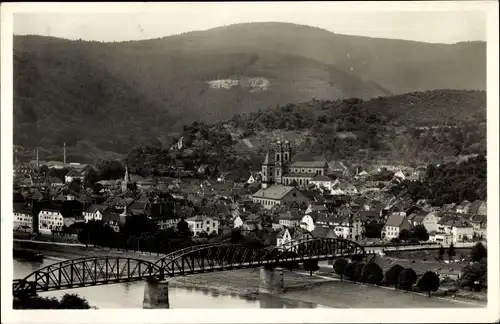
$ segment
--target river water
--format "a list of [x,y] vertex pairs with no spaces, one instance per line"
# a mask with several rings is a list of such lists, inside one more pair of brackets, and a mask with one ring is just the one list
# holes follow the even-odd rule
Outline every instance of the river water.
[[[184,288],[169,286],[169,296],[170,308],[325,308],[326,306],[310,303],[280,298],[275,296],[261,295],[255,298],[244,297],[233,294],[216,292],[209,289],[188,288]],[[81,288],[41,293],[40,296],[60,297],[67,293],[75,293],[87,299],[90,305],[99,308],[142,308],[145,282],[133,282]],[[45,259],[43,263],[35,263],[17,260],[13,260],[14,268],[14,279],[22,279],[34,271],[57,261]]]

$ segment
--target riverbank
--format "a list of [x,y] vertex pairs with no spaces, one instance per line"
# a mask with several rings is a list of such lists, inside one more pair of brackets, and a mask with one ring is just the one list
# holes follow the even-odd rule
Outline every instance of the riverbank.
[[[285,299],[337,308],[392,308],[396,307],[421,308],[484,307],[486,303],[453,300],[434,296],[430,298],[422,295],[394,290],[390,287],[370,286],[357,283],[343,282],[332,276],[331,270],[325,272],[322,268],[321,275],[312,276],[299,270],[292,272],[284,270],[285,292],[272,295]],[[169,284],[175,287],[197,289],[208,292],[235,295],[250,299],[260,299],[263,295],[259,294],[260,274],[257,268],[199,274],[192,276],[169,278]],[[14,247],[28,249],[42,253],[55,262],[73,258],[95,256],[114,256],[139,258],[151,261],[157,261],[163,255],[88,247],[81,245],[63,245],[46,242],[20,241],[14,241]]]

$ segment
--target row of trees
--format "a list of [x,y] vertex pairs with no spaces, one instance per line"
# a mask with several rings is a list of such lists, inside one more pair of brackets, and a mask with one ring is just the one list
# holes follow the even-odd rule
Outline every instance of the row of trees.
[[66,294],[59,300],[55,297],[46,297],[36,296],[29,298],[18,299],[14,299],[13,304],[13,309],[90,309],[91,307],[86,299],[81,297],[76,294]]
[[405,268],[399,265],[392,266],[385,274],[380,266],[374,262],[355,262],[349,262],[345,259],[341,258],[334,261],[333,266],[335,273],[341,276],[341,280],[345,277],[355,282],[360,282],[378,285],[384,285],[395,286],[397,289],[412,290],[416,282],[418,290],[427,292],[429,296],[439,288],[439,277],[436,273],[429,271],[425,273],[419,278],[414,270],[410,268]]

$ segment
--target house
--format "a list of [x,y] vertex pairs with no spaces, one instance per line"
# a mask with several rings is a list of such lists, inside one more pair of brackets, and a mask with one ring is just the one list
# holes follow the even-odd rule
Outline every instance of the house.
[[311,230],[311,235],[315,238],[337,238],[337,236],[334,229],[333,228],[321,227],[316,227],[312,232]]
[[324,189],[330,191],[332,190],[333,186],[334,186],[338,183],[338,179],[333,180],[332,178],[326,175],[317,175],[308,182],[313,185],[317,188],[320,189]]
[[367,179],[370,175],[369,173],[363,170],[363,171],[360,172],[356,174],[354,178],[357,180],[363,180]]
[[411,224],[406,218],[404,214],[398,213],[392,213],[388,218],[382,230],[382,239],[389,240],[394,238],[398,238],[401,231],[405,229],[409,231],[411,228]]
[[33,231],[33,220],[32,209],[28,205],[23,202],[18,203],[14,203],[13,208],[13,230],[24,231]]
[[71,169],[65,176],[65,183],[70,183],[74,181],[76,179],[78,179],[83,182],[85,175],[83,171],[79,171],[74,169]]
[[334,185],[330,191],[330,194],[339,196],[340,195],[346,195],[350,196],[358,194],[358,190],[357,189],[353,184],[346,182],[343,181],[338,183]]
[[472,204],[469,201],[465,200],[464,201],[455,207],[455,212],[458,213],[463,214],[467,214],[468,212],[469,206]]
[[294,202],[300,203],[304,203],[308,204],[309,200],[301,191],[296,188],[291,186],[287,186],[280,184],[277,184],[261,189],[251,196],[254,203],[258,203],[262,205],[265,209],[270,209],[274,206]]
[[196,215],[198,216],[191,217],[186,219],[190,229],[193,233],[193,236],[197,236],[201,233],[204,232],[208,234],[219,234],[219,220],[217,219],[206,216]]
[[293,228],[287,228],[285,227],[278,233],[276,241],[276,245],[278,249],[282,248],[286,249],[286,247],[282,247],[286,244],[288,244],[302,240],[313,238],[313,237],[310,232],[307,231],[299,227]]
[[470,204],[468,209],[467,212],[468,214],[487,215],[487,205],[485,201],[480,200],[476,200]]
[[237,216],[233,218],[233,228],[239,228],[243,226],[244,222],[241,216],[239,215],[237,215]]
[[407,216],[407,219],[413,227],[417,226],[418,225],[424,225],[424,221],[429,212],[421,210],[421,211],[414,212]]
[[48,161],[46,164],[49,169],[62,169],[66,167],[68,165],[61,161]]
[[472,239],[474,235],[474,231],[473,226],[470,221],[468,221],[460,214],[446,213],[441,218],[438,223],[438,229],[436,235],[436,240],[438,243],[442,239],[444,244],[449,244],[451,239],[451,243],[455,244],[459,242],[466,242]]
[[56,177],[49,177],[47,180],[47,181],[52,188],[56,188],[59,187],[64,186],[64,182],[60,179]]
[[100,204],[93,204],[85,211],[83,213],[84,218],[85,222],[88,222],[93,220],[98,221],[102,221],[103,219],[103,214],[108,213],[112,210],[108,206]]
[[38,216],[38,229],[40,233],[50,234],[52,230],[57,230],[61,228],[64,224],[64,220],[63,216],[61,212],[61,207],[63,206],[53,204],[55,205],[45,207],[40,210]]
[[394,175],[394,177],[399,179],[401,180],[405,180],[406,176],[403,172],[404,171],[401,170],[397,171]]
[[328,212],[328,208],[323,204],[309,204],[308,208],[306,209],[305,214],[308,214],[314,212]]
[[469,219],[473,227],[473,235],[475,238],[482,239],[486,239],[487,235],[487,217],[484,215],[472,215]]
[[302,215],[299,211],[295,210],[291,210],[286,212],[279,215],[279,224],[282,226],[290,228],[296,227],[300,225],[302,219]]
[[358,216],[354,215],[338,215],[337,217],[331,218],[328,225],[333,228],[334,232],[337,237],[346,239],[351,240],[358,240],[363,234],[365,230],[365,227]]
[[310,232],[312,232],[316,227],[315,223],[317,218],[317,213],[315,212],[308,212],[310,213],[305,213],[307,214],[303,216],[300,222],[300,227]]
[[437,213],[433,211],[429,211],[422,221],[422,222],[428,233],[435,232],[439,231],[438,230],[438,222],[440,218]]
[[262,230],[262,221],[260,216],[256,214],[252,214],[247,217],[246,218],[242,226],[245,231],[251,231]]

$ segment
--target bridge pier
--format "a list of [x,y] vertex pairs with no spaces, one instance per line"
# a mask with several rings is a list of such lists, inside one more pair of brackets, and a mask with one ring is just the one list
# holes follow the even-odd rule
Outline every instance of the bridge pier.
[[169,308],[168,282],[167,280],[159,280],[155,278],[149,278],[144,289],[143,309],[150,309]]
[[284,287],[283,268],[273,268],[261,267],[260,272],[260,277],[259,292],[265,293],[269,293],[284,292]]

